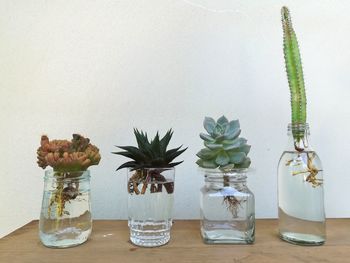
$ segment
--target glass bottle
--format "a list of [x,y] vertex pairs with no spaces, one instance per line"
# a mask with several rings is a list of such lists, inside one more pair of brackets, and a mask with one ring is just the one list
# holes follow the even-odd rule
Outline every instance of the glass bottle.
[[281,157],[278,166],[278,205],[279,227],[279,234],[282,239],[288,242],[301,245],[322,245],[325,241],[326,236],[325,231],[324,194],[323,185],[323,171],[321,162],[318,156],[309,144],[309,124],[288,124],[288,134],[289,140],[288,145]]
[[248,169],[238,169],[225,172],[215,169],[203,169],[205,184],[201,189],[200,207],[201,225],[201,232],[204,242],[210,244],[216,243],[241,244],[250,244],[254,242],[255,238],[255,202],[253,193],[249,189],[246,182]]
[[154,247],[164,245],[170,241],[170,232],[172,225],[172,214],[174,198],[174,190],[175,168],[142,168],[144,169],[132,170],[128,169],[128,224],[130,231],[130,239],[133,244],[144,247]]
[[83,243],[87,240],[91,233],[92,228],[92,224],[90,198],[90,171],[58,172],[49,170],[45,172],[43,197],[39,225],[39,235],[42,243],[48,247],[62,248],[75,246]]

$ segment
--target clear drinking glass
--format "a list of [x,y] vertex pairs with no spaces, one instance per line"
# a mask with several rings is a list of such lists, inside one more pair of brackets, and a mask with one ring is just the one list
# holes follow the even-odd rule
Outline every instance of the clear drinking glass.
[[244,244],[250,244],[254,242],[255,238],[255,202],[253,193],[248,188],[246,182],[248,169],[239,169],[224,173],[215,169],[200,169],[204,174],[205,184],[201,189],[200,207],[201,225],[201,231],[202,237],[205,243],[221,243]]
[[70,172],[57,172],[50,170],[45,172],[43,197],[39,225],[39,233],[41,241],[45,246],[50,247],[62,248],[75,246],[83,243],[87,240],[91,233],[92,227],[90,200],[90,175],[89,171]]
[[288,133],[289,141],[288,146],[281,156],[278,167],[278,196],[279,232],[281,239],[291,243],[302,245],[322,245],[326,240],[325,225],[324,198],[323,181],[323,171],[321,162],[315,151],[310,147],[308,138],[309,136],[309,128],[308,124],[304,124],[295,125],[289,124],[288,129]]
[[152,247],[164,245],[170,240],[170,231],[172,224],[172,213],[174,198],[174,186],[175,168],[144,168],[146,169],[132,170],[134,171],[128,170],[128,225],[130,229],[130,239],[133,244],[145,247]]

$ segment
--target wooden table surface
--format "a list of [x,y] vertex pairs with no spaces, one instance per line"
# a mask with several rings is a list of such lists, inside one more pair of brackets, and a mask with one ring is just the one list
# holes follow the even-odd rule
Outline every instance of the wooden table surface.
[[58,249],[45,248],[40,242],[38,236],[38,221],[34,221],[13,232],[0,240],[0,263],[51,262],[69,263],[92,262],[96,263],[103,262],[137,263],[178,262],[191,262],[195,263],[212,262],[232,262],[236,263],[245,262],[266,262],[270,263],[279,262],[338,262],[345,263],[350,262],[350,219],[327,219],[327,240],[325,245],[316,247],[307,247],[294,245],[281,241],[277,235],[277,220],[256,220],[256,242],[252,245],[207,245],[202,242],[199,230],[199,220],[175,220],[172,230],[170,242],[165,246],[154,248],[142,248],[132,245],[129,241],[129,231],[126,221],[94,221],[92,236],[87,242],[74,248]]

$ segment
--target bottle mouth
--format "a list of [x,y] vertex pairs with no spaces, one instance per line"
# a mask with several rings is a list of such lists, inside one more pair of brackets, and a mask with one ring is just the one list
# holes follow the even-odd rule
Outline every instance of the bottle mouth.
[[293,134],[293,136],[302,137],[300,138],[304,137],[305,134],[308,135],[310,134],[309,128],[309,124],[307,123],[289,123],[288,126],[288,135]]
[[288,131],[293,131],[304,130],[308,130],[309,128],[309,124],[307,123],[289,123],[288,126]]

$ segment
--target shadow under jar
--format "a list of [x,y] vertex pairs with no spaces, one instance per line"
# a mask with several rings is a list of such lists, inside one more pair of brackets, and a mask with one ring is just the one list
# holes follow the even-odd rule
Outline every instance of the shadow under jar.
[[200,207],[201,225],[201,232],[204,242],[210,244],[217,243],[240,244],[250,244],[254,242],[255,238],[255,202],[253,193],[247,187],[246,181],[248,169],[238,169],[225,172],[215,169],[201,169],[205,179],[205,184],[201,189]]
[[143,168],[145,169],[132,170],[128,169],[128,225],[130,229],[130,239],[133,244],[144,247],[154,247],[163,245],[169,242],[170,238],[170,231],[172,224],[172,213],[174,198],[174,186],[175,168]]
[[42,243],[47,247],[60,248],[70,247],[79,245],[85,242],[90,236],[92,228],[90,197],[90,171],[58,172],[49,170],[45,172],[43,197],[39,225],[39,235]]

